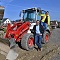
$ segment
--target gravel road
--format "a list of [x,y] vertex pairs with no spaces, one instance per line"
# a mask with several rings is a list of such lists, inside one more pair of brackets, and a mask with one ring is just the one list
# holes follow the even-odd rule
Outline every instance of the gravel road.
[[58,27],[56,30],[55,28],[52,32],[52,35],[50,39],[50,44],[56,44],[54,45],[58,46],[58,48],[49,53],[42,58],[42,60],[60,60],[60,29]]
[[[39,52],[41,51],[37,51],[34,47],[34,50],[28,51],[22,49],[18,47],[17,47],[13,49],[17,54],[18,52],[18,58],[17,56],[16,60],[60,60],[60,29],[54,29],[52,32],[52,34],[50,38],[49,43],[42,45],[43,47],[43,51]],[[5,53],[2,53],[2,56],[0,53],[0,57],[1,59],[1,55],[3,59],[0,60],[5,60],[5,59],[7,55],[10,50],[8,46],[5,45],[0,43],[1,44],[0,46],[0,50],[3,50]],[[5,46],[3,47],[8,47],[6,49],[4,48],[5,49],[1,48],[1,45]],[[7,50],[7,51],[6,52],[6,50]],[[0,52],[1,54],[1,51]],[[5,56],[4,57],[4,55],[5,55]],[[12,55],[12,57],[13,57],[13,56]]]
[[60,29],[57,29],[53,30],[53,35],[51,39],[52,41],[50,42],[54,42],[57,46],[58,44],[58,48],[56,52],[55,56],[53,56],[51,60],[60,60]]
[[60,29],[58,28],[56,29],[55,29],[52,31],[51,42],[53,42],[59,46],[60,48]]

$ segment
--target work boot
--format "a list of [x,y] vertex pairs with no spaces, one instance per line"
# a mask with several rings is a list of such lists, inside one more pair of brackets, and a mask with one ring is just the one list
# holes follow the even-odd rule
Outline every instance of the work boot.
[[38,51],[43,51],[43,48],[38,48]]
[[42,42],[40,43],[44,44],[46,43]]

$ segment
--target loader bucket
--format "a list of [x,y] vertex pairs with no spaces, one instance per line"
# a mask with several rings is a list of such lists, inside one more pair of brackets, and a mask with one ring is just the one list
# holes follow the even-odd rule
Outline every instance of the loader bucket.
[[9,47],[10,45],[10,48],[14,48],[16,45],[15,39],[13,38],[12,37],[9,41],[10,43]]
[[7,39],[0,38],[0,42],[3,43],[8,46],[12,49],[13,48],[17,45],[14,39],[15,38]]

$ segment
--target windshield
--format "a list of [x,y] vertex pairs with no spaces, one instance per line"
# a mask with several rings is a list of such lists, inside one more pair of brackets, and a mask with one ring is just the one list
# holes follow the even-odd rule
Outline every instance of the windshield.
[[41,18],[39,10],[35,11],[37,10],[23,10],[20,15],[21,19],[23,19],[23,21],[36,22],[36,20],[40,20]]
[[26,21],[35,22],[36,20],[40,20],[40,15],[38,15],[39,13],[38,11],[36,15],[36,12],[25,12],[23,15],[23,20]]
[[34,12],[27,12],[23,13],[23,20],[25,21],[29,21],[33,22],[36,18],[35,17],[36,13]]

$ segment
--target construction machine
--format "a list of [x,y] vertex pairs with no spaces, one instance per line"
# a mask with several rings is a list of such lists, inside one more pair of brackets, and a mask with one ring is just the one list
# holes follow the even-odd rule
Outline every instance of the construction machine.
[[[25,10],[22,10],[20,14],[20,16],[22,19],[22,20],[26,22],[27,21],[31,22],[30,23],[30,30],[29,28],[28,33],[31,33],[32,30],[34,25],[35,25],[37,20],[39,20],[41,22],[40,20],[45,16],[41,16],[41,14],[44,14],[48,11],[42,10],[40,9],[42,8],[38,8],[34,7],[36,8],[29,8]],[[44,38],[44,43],[48,42],[49,38],[51,34],[51,29],[50,31],[49,25],[45,31],[44,29],[43,40]]]
[[[16,22],[11,26],[9,23],[7,26],[6,35],[5,33],[5,38],[9,39],[10,44],[10,48],[15,46],[16,44],[16,43],[20,42],[23,49],[30,50],[34,48],[34,37],[33,33],[31,33],[32,30],[34,25],[36,24],[36,20],[40,20],[41,18],[41,16],[39,14],[43,13],[44,15],[46,11],[42,10],[39,8],[29,8],[25,10],[23,10],[21,11],[19,16],[21,17],[22,21],[23,22]],[[44,38],[44,42],[47,42],[49,39],[50,34],[50,30],[46,29],[43,37]]]

